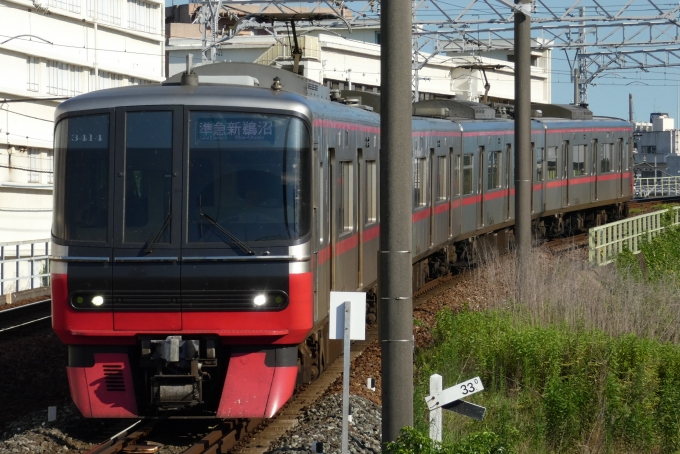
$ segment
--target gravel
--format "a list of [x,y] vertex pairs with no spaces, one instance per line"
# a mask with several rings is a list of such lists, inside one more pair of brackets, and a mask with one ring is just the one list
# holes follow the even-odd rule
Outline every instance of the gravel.
[[[313,442],[323,442],[323,452],[328,454],[341,452],[342,434],[342,396],[338,394],[331,394],[325,396],[305,411],[299,419],[298,425],[283,436],[269,448],[268,454],[278,454],[295,452],[302,453],[313,453],[311,447]],[[350,400],[351,411],[353,420],[349,425],[349,453],[380,453],[381,427],[381,407],[363,397],[351,395]]]

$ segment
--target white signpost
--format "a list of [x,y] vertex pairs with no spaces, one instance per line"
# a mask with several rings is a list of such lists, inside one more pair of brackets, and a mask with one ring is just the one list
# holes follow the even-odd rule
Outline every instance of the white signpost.
[[430,395],[424,398],[430,412],[430,438],[435,441],[442,442],[442,409],[448,410],[479,420],[483,419],[486,409],[481,406],[464,401],[461,399],[485,390],[479,376],[472,379],[457,384],[442,391],[442,377],[436,373],[430,377]]
[[365,340],[365,327],[366,293],[362,292],[330,292],[330,306],[329,339],[344,339],[343,358],[343,398],[342,449],[342,454],[348,454],[349,396],[350,340]]

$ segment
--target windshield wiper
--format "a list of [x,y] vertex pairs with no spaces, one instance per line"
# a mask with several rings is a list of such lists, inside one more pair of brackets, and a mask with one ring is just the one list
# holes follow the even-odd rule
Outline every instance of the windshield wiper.
[[172,216],[172,213],[168,213],[163,224],[154,236],[148,243],[145,252],[146,254],[150,254],[154,245],[158,242],[169,224],[170,220]]
[[228,236],[233,242],[250,255],[255,255],[255,252],[251,249],[244,243],[231,233],[223,227],[215,220],[207,214],[201,212],[200,215],[203,219],[204,218],[211,224],[220,231]]

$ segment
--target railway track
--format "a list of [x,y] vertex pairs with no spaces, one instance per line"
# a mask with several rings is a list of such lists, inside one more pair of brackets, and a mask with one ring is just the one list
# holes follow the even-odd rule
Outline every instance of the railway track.
[[19,329],[51,318],[51,299],[31,303],[0,311],[0,334]]

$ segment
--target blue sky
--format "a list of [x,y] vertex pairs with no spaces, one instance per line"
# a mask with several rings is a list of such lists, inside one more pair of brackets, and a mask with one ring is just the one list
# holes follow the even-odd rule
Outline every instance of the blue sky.
[[[633,93],[635,121],[649,121],[650,112],[665,112],[675,119],[678,127],[678,112],[680,105],[678,98],[680,78],[680,67],[649,69],[647,73],[640,70],[610,71],[604,72],[594,81],[596,86],[588,86],[588,101],[593,112],[598,115],[628,118],[628,101],[629,93]],[[553,103],[571,103],[573,99],[573,84],[570,80],[568,63],[564,51],[553,51],[552,98]],[[600,0],[599,3],[606,7],[615,8],[629,2],[620,0]],[[560,0],[543,0],[553,8],[574,3]],[[454,8],[460,8],[468,4],[469,0],[447,2]],[[648,10],[652,6],[641,3],[637,10],[642,14],[648,14]],[[166,5],[187,3],[187,0],[166,0]],[[657,2],[663,8],[667,8],[671,4]],[[480,9],[478,17],[488,14]]]

